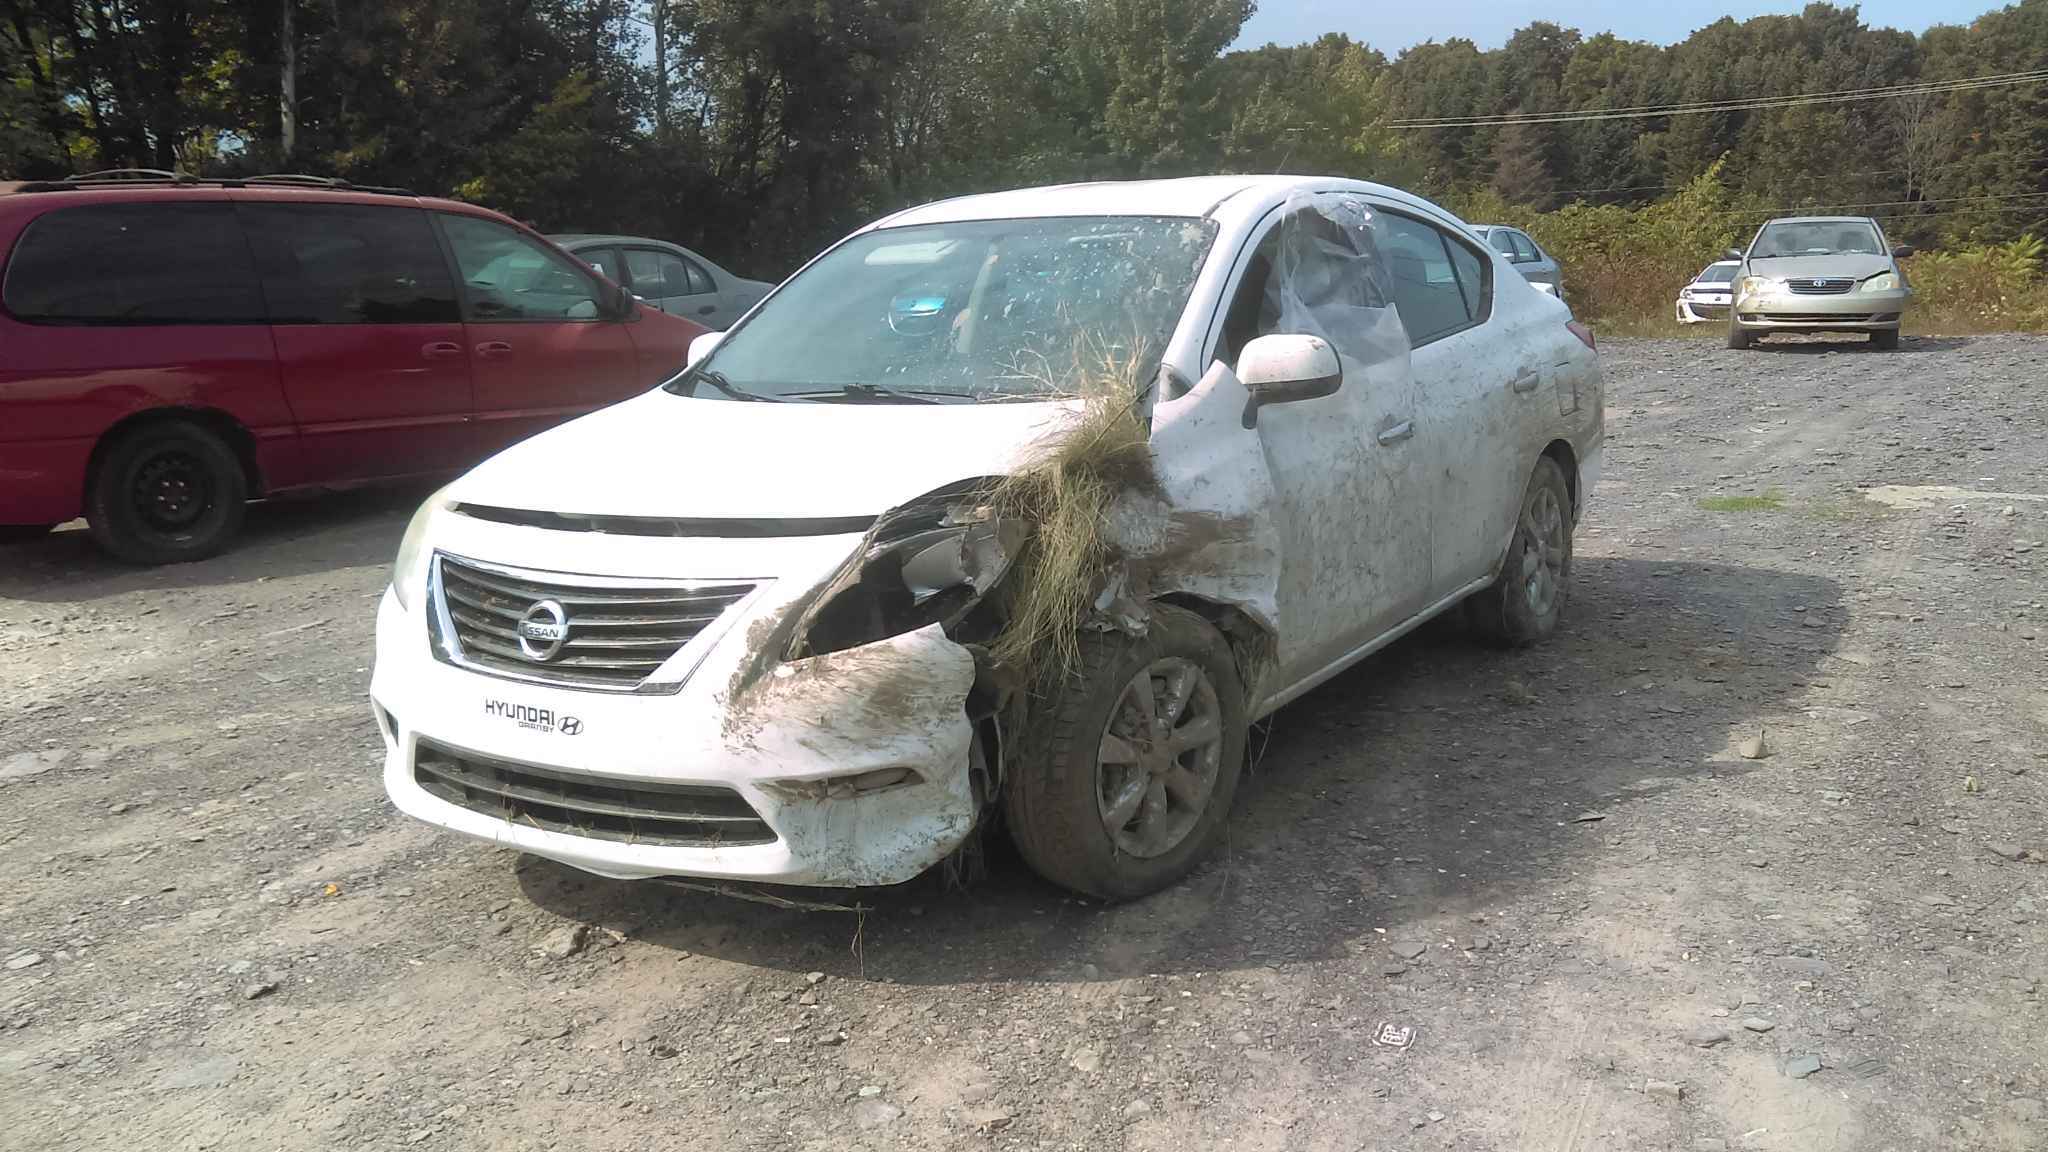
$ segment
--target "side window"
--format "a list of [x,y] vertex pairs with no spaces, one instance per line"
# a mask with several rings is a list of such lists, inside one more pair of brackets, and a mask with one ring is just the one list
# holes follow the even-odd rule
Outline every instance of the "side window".
[[626,258],[636,291],[645,298],[670,297],[690,295],[702,290],[694,286],[684,261],[670,252],[655,249],[635,248],[626,250]]
[[713,279],[704,268],[694,261],[686,260],[684,262],[688,274],[691,294],[700,294],[711,293],[717,290]]
[[50,211],[30,223],[17,243],[0,290],[0,299],[16,318],[33,323],[93,325],[256,324],[267,323],[256,268],[231,203],[139,203],[86,206]]
[[1360,200],[1332,195],[1323,198],[1316,207],[1297,209],[1280,218],[1260,240],[1226,312],[1218,356],[1234,365],[1245,344],[1260,335],[1301,333],[1322,336],[1347,355],[1369,360],[1386,342],[1376,326],[1388,303],[1382,278],[1375,275],[1374,241],[1367,222],[1372,212]]
[[1505,229],[1497,228],[1490,231],[1487,237],[1491,246],[1512,261],[1519,259],[1513,233]]
[[1511,233],[1516,253],[1515,262],[1537,262],[1541,260],[1541,254],[1532,241],[1526,235],[1519,232]]
[[236,206],[254,250],[273,324],[368,324],[453,323],[459,319],[454,284],[425,212],[418,208],[264,203],[244,203]]
[[581,265],[562,256],[515,229],[488,219],[456,213],[438,214],[462,278],[463,318],[472,322],[539,320],[595,320],[599,318],[598,283]]
[[1444,231],[1416,219],[1386,211],[1376,217],[1382,251],[1390,272],[1394,299],[1413,346],[1419,347],[1486,318],[1490,305],[1490,263]]
[[599,273],[616,284],[625,285],[627,281],[622,272],[616,248],[604,247],[584,250],[576,254]]

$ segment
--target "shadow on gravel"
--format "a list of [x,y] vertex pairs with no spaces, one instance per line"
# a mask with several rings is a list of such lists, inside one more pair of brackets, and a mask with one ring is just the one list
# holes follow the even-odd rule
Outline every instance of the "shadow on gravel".
[[[1507,653],[1479,646],[1449,626],[1425,630],[1285,709],[1275,717],[1224,844],[1210,864],[1180,886],[1135,904],[1107,907],[1069,897],[1031,878],[999,842],[990,846],[988,876],[963,891],[930,876],[899,888],[849,893],[779,890],[791,898],[862,904],[866,913],[796,911],[653,884],[608,881],[536,858],[520,862],[520,883],[531,900],[557,915],[615,927],[647,943],[775,970],[825,972],[907,984],[1082,979],[1265,966],[1331,957],[1441,914],[1546,904],[1554,887],[1624,825],[1631,800],[1689,776],[1754,769],[1731,752],[1739,729],[1785,706],[1833,647],[1845,624],[1839,586],[1829,579],[1717,564],[1581,557],[1565,629],[1546,647]],[[1611,814],[1606,824],[1574,821],[1589,810]]]
[[204,561],[142,569],[112,559],[96,548],[82,523],[34,540],[0,545],[0,597],[52,604],[82,603],[138,591],[218,587],[392,561],[408,518],[435,486],[431,483],[411,483],[312,496],[300,496],[251,504],[241,536],[223,554]]
[[1930,336],[1902,336],[1899,348],[1894,351],[1880,353],[1861,337],[1771,337],[1759,339],[1748,351],[1780,353],[1798,355],[1823,355],[1833,353],[1865,352],[1884,355],[1896,355],[1902,353],[1929,353],[1951,351],[1968,346],[1973,340],[1967,337]]

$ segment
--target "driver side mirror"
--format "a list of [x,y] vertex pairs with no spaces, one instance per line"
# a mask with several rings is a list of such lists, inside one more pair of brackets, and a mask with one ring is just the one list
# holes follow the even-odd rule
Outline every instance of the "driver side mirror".
[[1745,256],[1744,252],[1740,249],[1730,247],[1724,251],[1724,257],[1729,260],[1738,261],[1744,260]]
[[1310,335],[1276,334],[1258,337],[1246,344],[1239,356],[1236,373],[1249,395],[1242,425],[1248,429],[1256,427],[1258,408],[1266,405],[1295,402],[1331,396],[1341,388],[1343,367],[1336,351],[1326,340]]
[[724,339],[725,333],[721,331],[714,331],[705,333],[693,339],[688,349],[685,368],[692,367],[709,355]]
[[1915,256],[1917,249],[1910,245],[1898,245],[1893,248],[1891,254],[1894,259],[1906,259]]

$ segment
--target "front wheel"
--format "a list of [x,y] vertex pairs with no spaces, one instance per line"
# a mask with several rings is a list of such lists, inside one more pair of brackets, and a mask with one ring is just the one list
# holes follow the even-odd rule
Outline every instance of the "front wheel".
[[1900,341],[1900,333],[1898,329],[1874,330],[1870,335],[1870,344],[1873,349],[1883,351],[1892,351],[1898,349]]
[[103,447],[88,491],[87,524],[95,541],[110,554],[129,563],[154,565],[202,559],[220,552],[241,526],[249,481],[233,449],[214,431],[190,421],[166,418],[124,431]]
[[1727,334],[1727,347],[1734,350],[1748,350],[1751,346],[1755,337],[1750,331],[1731,319]]
[[1247,703],[1234,656],[1220,633],[1203,618],[1173,606],[1155,605],[1146,635],[1085,633],[1079,670],[1046,699],[1006,783],[1006,820],[1019,851],[1034,870],[1055,883],[1081,893],[1114,900],[1136,898],[1169,886],[1191,872],[1212,846],[1231,808],[1246,749]]
[[1468,619],[1485,637],[1509,646],[1525,646],[1547,639],[1556,629],[1568,599],[1572,551],[1572,508],[1570,491],[1562,469],[1548,456],[1540,459],[1528,483],[1511,543],[1495,583],[1473,595],[1467,604]]

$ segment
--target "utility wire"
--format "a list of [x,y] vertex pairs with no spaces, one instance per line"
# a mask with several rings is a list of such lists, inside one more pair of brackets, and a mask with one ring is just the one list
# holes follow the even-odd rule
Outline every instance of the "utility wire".
[[2031,71],[1990,75],[1964,79],[1771,97],[1551,113],[1396,119],[1384,122],[1384,127],[1409,130],[1447,128],[1494,127],[1516,124],[1532,125],[1561,124],[1741,111],[1752,111],[1959,92],[2036,83],[2048,79],[2048,68]]

